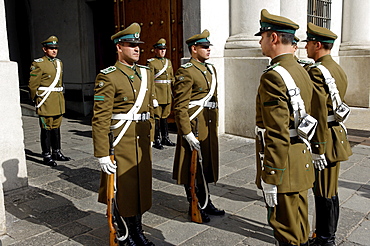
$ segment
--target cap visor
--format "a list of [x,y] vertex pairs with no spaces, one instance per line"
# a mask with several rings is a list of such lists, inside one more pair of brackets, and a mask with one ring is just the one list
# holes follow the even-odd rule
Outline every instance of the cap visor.
[[212,46],[214,45],[208,42],[198,42],[200,43],[196,43],[195,45],[199,45],[208,46]]
[[259,31],[258,33],[254,34],[254,36],[262,36],[260,35],[264,32]]

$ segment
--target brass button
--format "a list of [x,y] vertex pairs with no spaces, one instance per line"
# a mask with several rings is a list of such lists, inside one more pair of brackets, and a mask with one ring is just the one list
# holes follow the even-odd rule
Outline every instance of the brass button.
[[271,171],[270,173],[271,175],[275,174],[275,171]]
[[306,164],[305,167],[308,168],[309,168],[309,164]]
[[306,153],[306,150],[301,151],[304,153]]

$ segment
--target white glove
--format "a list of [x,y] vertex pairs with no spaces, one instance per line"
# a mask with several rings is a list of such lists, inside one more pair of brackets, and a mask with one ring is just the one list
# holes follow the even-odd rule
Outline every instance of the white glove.
[[193,151],[193,149],[197,150],[198,152],[200,149],[200,142],[197,140],[192,132],[188,133],[190,134],[184,135],[183,136],[187,141],[189,144],[192,151]]
[[270,207],[274,207],[278,204],[277,201],[277,186],[275,185],[265,183],[262,179],[261,182],[261,183],[263,190],[266,204]]
[[315,168],[319,170],[319,171],[323,170],[327,166],[327,162],[325,156],[325,154],[320,154],[322,155],[318,154],[312,153],[313,165],[314,163]]
[[116,165],[115,166],[116,162],[115,160],[113,164],[111,160],[109,155],[104,157],[102,157],[98,158],[100,166],[101,166],[102,171],[108,174],[114,174],[116,171],[117,166]]
[[159,106],[158,101],[155,99],[153,99],[153,107],[155,108]]

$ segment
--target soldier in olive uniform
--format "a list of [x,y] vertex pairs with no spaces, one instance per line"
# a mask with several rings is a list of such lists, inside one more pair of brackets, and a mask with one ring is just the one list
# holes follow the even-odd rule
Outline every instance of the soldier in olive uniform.
[[175,144],[170,140],[168,130],[168,124],[167,119],[170,114],[171,110],[172,96],[172,85],[174,81],[173,69],[171,61],[165,57],[167,48],[165,39],[161,38],[157,43],[153,45],[156,57],[154,58],[148,59],[147,64],[150,68],[154,75],[154,79],[156,95],[157,100],[159,105],[155,108],[154,112],[155,116],[155,128],[154,143],[153,147],[160,149],[164,149],[162,145],[171,146],[175,146]]
[[[94,148],[94,154],[98,159],[102,170],[98,201],[103,203],[107,203],[107,175],[115,173],[116,187],[116,199],[120,215],[125,219],[129,230],[128,245],[155,245],[147,240],[142,231],[142,214],[151,208],[152,202],[152,180],[151,123],[149,119],[153,114],[154,86],[152,73],[148,67],[135,64],[139,59],[140,51],[139,44],[143,43],[139,38],[141,29],[139,24],[134,23],[125,29],[115,34],[111,37],[116,46],[118,59],[114,66],[109,67],[103,70],[97,75],[95,83],[94,108],[94,113],[92,121],[92,128]],[[110,144],[108,134],[112,131],[115,138],[113,144],[115,151],[115,164],[110,160],[109,151]]]
[[[39,122],[41,130],[40,139],[44,164],[51,166],[57,166],[56,160],[61,161],[69,161],[71,158],[64,156],[61,152],[61,139],[60,128],[63,114],[65,113],[65,102],[63,92],[63,83],[62,81],[63,65],[60,59],[56,58],[58,51],[58,38],[55,36],[51,36],[41,43],[43,47],[44,55],[42,58],[35,59],[32,64],[30,70],[30,74],[29,87],[31,99],[35,102],[36,107],[36,111],[39,116]],[[52,147],[52,153],[49,151]]]
[[[256,131],[258,135],[256,149],[257,153],[257,166],[256,185],[263,191],[268,211],[268,222],[274,230],[274,236],[279,245],[308,245],[309,224],[308,217],[308,189],[313,186],[314,178],[314,170],[309,149],[309,143],[304,143],[303,139],[297,136],[297,129],[295,125],[295,116],[291,103],[294,97],[298,97],[300,105],[309,114],[313,87],[308,74],[294,59],[294,50],[292,46],[295,32],[299,27],[296,23],[287,18],[270,14],[266,9],[261,10],[260,30],[255,36],[261,36],[260,44],[264,55],[271,58],[271,65],[266,69],[261,77],[256,100]],[[285,71],[295,83],[296,89],[291,91],[287,89],[286,75],[282,75],[281,70]]]
[[[207,214],[214,215],[225,215],[224,210],[220,210],[215,207],[209,198],[209,194],[208,183],[217,182],[219,175],[218,123],[217,88],[216,71],[214,66],[205,61],[209,59],[210,51],[209,31],[205,30],[200,34],[194,35],[186,41],[191,55],[190,61],[179,68],[176,73],[174,88],[175,95],[174,102],[175,118],[178,130],[177,143],[174,161],[173,176],[177,183],[184,185],[189,203],[191,203],[190,183],[190,169],[192,149],[200,150],[203,160],[203,169],[198,163],[196,180],[197,184],[197,196],[201,205],[207,205],[201,211],[203,222],[211,221]],[[198,139],[194,136],[199,135]]]
[[[337,35],[325,28],[308,23],[307,30],[306,48],[308,57],[314,59],[316,63],[309,67],[308,72],[314,86],[314,96],[312,102],[312,114],[318,121],[318,125],[316,133],[311,141],[312,145],[313,158],[316,169],[316,179],[314,189],[316,213],[316,236],[312,245],[320,245],[331,246],[335,245],[335,235],[337,228],[339,213],[338,182],[338,178],[340,169],[340,161],[345,161],[352,153],[346,135],[346,131],[342,121],[335,116],[337,110],[338,102],[333,102],[332,93],[330,88],[334,85],[336,87],[333,92],[342,103],[346,92],[348,83],[346,75],[342,68],[332,59],[330,53]],[[327,80],[324,75],[325,71],[321,70],[323,65],[329,72],[334,81]]]

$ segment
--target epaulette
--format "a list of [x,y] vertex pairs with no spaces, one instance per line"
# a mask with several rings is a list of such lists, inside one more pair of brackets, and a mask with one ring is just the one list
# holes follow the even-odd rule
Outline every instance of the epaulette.
[[117,68],[115,66],[111,66],[102,70],[99,71],[104,74],[108,74],[116,70]]
[[311,68],[316,67],[322,64],[320,63],[322,62],[315,62],[317,63],[313,63],[310,67]]
[[35,62],[43,62],[44,61],[43,58],[37,58],[39,59],[34,59]]
[[267,67],[263,72],[265,73],[266,72],[271,70],[276,67],[280,65],[279,61],[278,63],[276,63]]
[[314,62],[307,60],[298,59],[297,62],[301,64],[307,65],[311,65],[315,63]]
[[151,58],[146,60],[149,62],[151,62],[155,60],[155,58]]
[[180,66],[184,68],[188,68],[192,66],[193,66],[193,64],[189,62]]
[[137,66],[141,68],[150,69],[148,66],[141,65],[137,64]]

